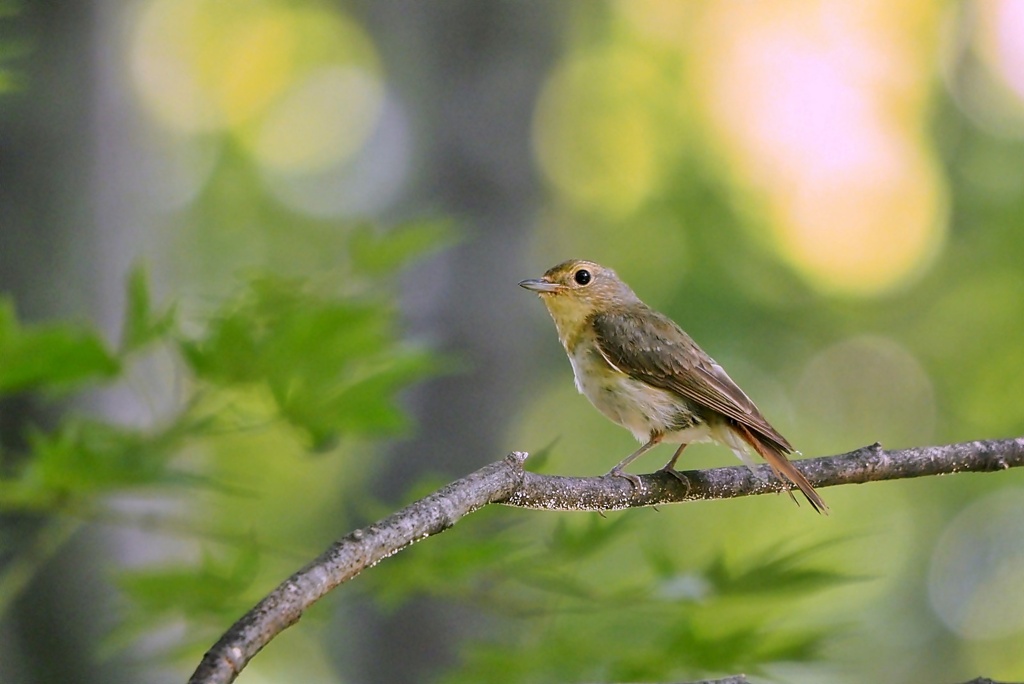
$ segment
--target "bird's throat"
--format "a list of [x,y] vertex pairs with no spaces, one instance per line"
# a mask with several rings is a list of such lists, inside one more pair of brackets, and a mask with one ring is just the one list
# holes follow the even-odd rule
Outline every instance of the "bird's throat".
[[556,295],[544,297],[544,302],[556,326],[559,339],[566,351],[571,354],[573,352],[590,323],[593,313],[588,307],[583,307],[567,298]]

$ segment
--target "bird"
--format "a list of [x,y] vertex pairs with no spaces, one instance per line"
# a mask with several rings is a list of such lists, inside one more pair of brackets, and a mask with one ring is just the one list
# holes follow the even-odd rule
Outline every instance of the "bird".
[[613,270],[588,260],[570,259],[551,268],[540,278],[522,280],[518,285],[539,295],[551,316],[574,373],[576,388],[607,418],[630,431],[642,445],[610,470],[608,474],[624,478],[639,489],[641,480],[623,469],[659,443],[679,444],[671,459],[660,469],[687,484],[685,479],[674,467],[689,443],[712,441],[728,447],[753,470],[748,448],[763,458],[778,478],[798,487],[816,512],[828,514],[829,508],[804,475],[786,456],[796,450],[764,417],[752,401],[717,362],[705,352],[671,318],[647,306]]

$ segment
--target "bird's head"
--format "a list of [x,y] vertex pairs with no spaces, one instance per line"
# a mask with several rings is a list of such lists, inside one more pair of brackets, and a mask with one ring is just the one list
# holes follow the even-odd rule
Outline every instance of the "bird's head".
[[536,292],[545,304],[556,324],[560,338],[564,344],[575,335],[592,315],[620,306],[641,303],[634,292],[610,269],[590,261],[573,259],[563,262],[549,269],[541,278],[524,280],[518,284],[522,287]]

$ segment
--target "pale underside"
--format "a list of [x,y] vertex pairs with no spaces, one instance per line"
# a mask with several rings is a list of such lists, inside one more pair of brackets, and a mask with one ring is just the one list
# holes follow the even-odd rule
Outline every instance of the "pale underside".
[[606,417],[630,431],[639,442],[646,443],[659,434],[663,443],[686,444],[714,441],[729,447],[745,465],[754,466],[742,439],[730,428],[724,418],[711,412],[702,412],[688,400],[673,392],[652,386],[640,380],[635,379],[611,366],[595,348],[578,344],[568,355],[574,371],[576,388]]

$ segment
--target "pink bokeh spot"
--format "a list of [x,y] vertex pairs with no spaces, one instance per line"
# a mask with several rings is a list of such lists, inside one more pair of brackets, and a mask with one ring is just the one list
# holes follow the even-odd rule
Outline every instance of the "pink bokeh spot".
[[1004,80],[1020,99],[1024,99],[1024,3],[1017,0],[1004,0],[995,7],[996,50],[999,70]]
[[733,130],[747,138],[759,162],[760,172],[772,177],[779,173],[815,176],[822,175],[846,177],[869,173],[886,162],[888,141],[876,109],[870,81],[853,58],[857,54],[831,47],[798,32],[778,32],[755,33],[751,40],[737,47],[735,73],[745,75],[735,85],[741,89],[745,103],[742,125]]
[[717,30],[708,61],[710,107],[726,148],[735,156],[737,177],[762,199],[779,252],[822,289],[868,294],[884,291],[911,276],[934,254],[941,239],[941,190],[927,155],[917,146],[918,106],[924,99],[915,85],[913,53],[893,43],[875,15],[863,16],[848,10],[852,5],[827,3],[816,12],[799,11],[796,5],[743,4],[751,12],[723,11],[713,25]]

